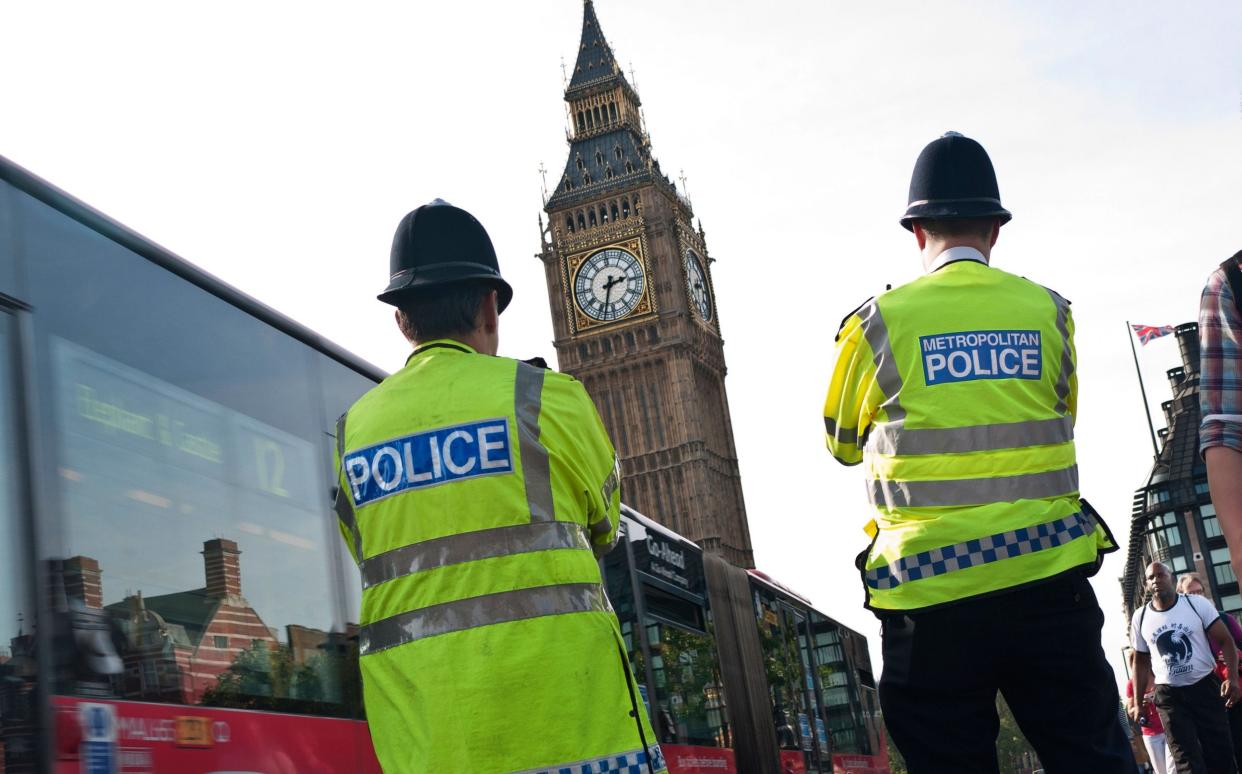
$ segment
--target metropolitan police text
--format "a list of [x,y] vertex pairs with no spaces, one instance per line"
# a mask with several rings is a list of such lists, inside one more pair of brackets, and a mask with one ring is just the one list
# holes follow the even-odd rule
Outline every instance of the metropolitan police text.
[[991,330],[940,334],[920,337],[921,350],[926,384],[931,385],[982,379],[1040,379],[1042,367],[1041,336],[1038,330]]

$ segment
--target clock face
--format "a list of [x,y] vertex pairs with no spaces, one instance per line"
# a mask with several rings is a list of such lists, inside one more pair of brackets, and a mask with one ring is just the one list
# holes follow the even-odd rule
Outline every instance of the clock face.
[[711,298],[705,270],[699,256],[692,250],[686,249],[684,261],[687,283],[692,306],[696,309],[703,320],[710,322],[712,318],[712,311]]
[[633,311],[643,296],[645,279],[642,267],[638,259],[628,251],[615,247],[602,250],[589,257],[579,268],[574,283],[574,299],[583,313],[595,320],[602,321],[612,321],[621,319]]

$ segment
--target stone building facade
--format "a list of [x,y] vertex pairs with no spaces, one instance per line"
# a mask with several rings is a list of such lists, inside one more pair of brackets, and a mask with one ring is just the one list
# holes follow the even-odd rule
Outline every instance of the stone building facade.
[[628,504],[740,567],[754,567],[753,556],[725,386],[726,370],[720,320],[711,278],[712,263],[701,224],[695,228],[692,206],[662,172],[646,133],[638,94],[626,78],[604,36],[591,1],[586,0],[578,59],[565,93],[570,123],[569,152],[564,171],[544,205],[548,218],[539,255],[545,267],[559,368],[581,380],[594,400],[617,449],[622,473],[622,498]]

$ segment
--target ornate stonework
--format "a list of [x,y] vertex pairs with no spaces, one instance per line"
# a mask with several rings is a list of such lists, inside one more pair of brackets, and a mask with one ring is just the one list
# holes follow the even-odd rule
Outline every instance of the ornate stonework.
[[[565,96],[571,118],[570,149],[564,173],[544,207],[549,218],[539,256],[544,263],[560,369],[582,381],[593,398],[616,446],[622,469],[622,496],[626,503],[740,566],[753,567],[753,558],[724,381],[726,371],[720,325],[704,232],[692,226],[694,215],[690,205],[661,171],[641,122],[638,97],[616,65],[589,0],[585,5],[579,60]],[[637,258],[646,279],[643,300],[618,319],[603,321],[585,315],[574,300],[575,278],[583,263],[610,248],[620,248]],[[686,250],[692,250],[701,267],[702,278],[688,276]],[[609,288],[621,280],[620,269],[605,268],[602,277]]]

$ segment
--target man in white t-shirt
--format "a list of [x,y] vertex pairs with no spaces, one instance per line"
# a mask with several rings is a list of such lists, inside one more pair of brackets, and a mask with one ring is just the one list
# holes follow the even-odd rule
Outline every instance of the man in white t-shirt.
[[[1136,721],[1150,711],[1143,699],[1154,674],[1156,686],[1154,703],[1164,725],[1167,741],[1180,774],[1201,774],[1236,773],[1229,727],[1225,708],[1242,699],[1237,682],[1237,649],[1216,609],[1204,599],[1176,593],[1169,567],[1154,561],[1146,570],[1147,585],[1152,597],[1150,602],[1136,611],[1132,619],[1132,640],[1135,651],[1134,686],[1136,698],[1132,711]],[[1219,646],[1229,668],[1230,679],[1222,681],[1215,673],[1215,660],[1209,638]]]

